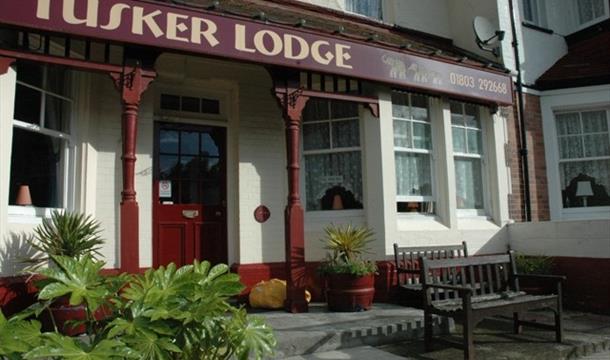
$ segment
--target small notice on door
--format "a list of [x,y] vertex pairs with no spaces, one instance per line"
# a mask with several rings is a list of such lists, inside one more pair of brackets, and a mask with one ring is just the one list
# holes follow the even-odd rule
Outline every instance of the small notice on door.
[[161,180],[163,181],[159,181],[159,197],[162,198],[171,198],[172,196],[172,185],[171,181],[167,180]]

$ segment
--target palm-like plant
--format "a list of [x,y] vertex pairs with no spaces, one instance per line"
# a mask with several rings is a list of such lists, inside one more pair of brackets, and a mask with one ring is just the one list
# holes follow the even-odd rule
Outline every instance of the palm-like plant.
[[373,262],[363,260],[362,255],[369,252],[369,245],[373,240],[374,233],[369,228],[362,226],[354,226],[350,224],[342,226],[332,225],[325,228],[325,238],[321,240],[326,243],[325,249],[330,251],[325,262],[320,266],[319,271],[324,274],[350,274],[360,276],[375,273],[376,267]]
[[37,226],[34,230],[34,237],[28,239],[28,243],[40,253],[35,256],[24,261],[33,264],[26,270],[33,271],[38,269],[45,263],[51,259],[51,256],[65,256],[77,259],[87,256],[92,256],[94,259],[102,256],[99,251],[104,242],[100,235],[101,231],[100,223],[92,217],[81,213],[53,211],[51,215],[50,219],[44,219],[41,225]]
[[326,236],[324,240],[326,243],[325,249],[332,251],[332,258],[346,262],[355,260],[368,251],[368,246],[371,241],[374,234],[371,230],[363,226],[354,226],[349,224],[344,226],[340,226],[332,225],[325,228],[325,232]]

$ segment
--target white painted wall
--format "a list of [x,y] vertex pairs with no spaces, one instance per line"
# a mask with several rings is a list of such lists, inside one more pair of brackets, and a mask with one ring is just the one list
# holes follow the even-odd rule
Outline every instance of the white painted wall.
[[572,257],[599,258],[610,258],[610,220],[574,220],[572,221],[556,221],[525,223],[517,223],[508,225],[507,230],[511,249],[529,255],[538,255]]

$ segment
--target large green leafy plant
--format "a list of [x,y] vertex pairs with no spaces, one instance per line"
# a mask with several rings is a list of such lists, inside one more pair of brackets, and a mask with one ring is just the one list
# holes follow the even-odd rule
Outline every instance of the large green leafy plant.
[[81,213],[54,210],[49,219],[44,219],[41,225],[37,226],[34,230],[34,237],[27,241],[39,253],[35,256],[24,261],[32,264],[27,270],[35,271],[42,267],[49,260],[51,256],[66,256],[78,259],[84,256],[102,257],[99,251],[104,242],[101,236],[101,227],[99,222],[92,217]]
[[347,225],[331,225],[325,228],[325,236],[322,240],[325,244],[325,249],[329,251],[326,260],[320,266],[319,271],[323,274],[349,274],[357,276],[369,275],[376,272],[376,266],[373,262],[362,259],[362,256],[369,251],[369,245],[373,240],[373,232],[365,226],[354,226],[349,224]]
[[[207,262],[199,262],[179,268],[172,264],[137,275],[101,276],[99,271],[105,264],[88,256],[78,259],[61,256],[51,256],[57,267],[40,270],[45,279],[40,284],[39,303],[8,320],[0,316],[0,355],[12,359],[202,359],[260,359],[271,354],[276,343],[271,329],[258,319],[247,316],[245,309],[232,307],[227,301],[229,297],[239,294],[243,287],[237,275],[231,273],[225,264],[212,266]],[[47,306],[59,297],[68,297],[70,305],[85,305],[87,335],[75,338],[62,335],[58,332],[41,333],[39,322],[25,320],[43,313]],[[101,308],[106,316],[102,319],[95,315]],[[19,333],[19,340],[7,345],[6,341],[14,338]]]

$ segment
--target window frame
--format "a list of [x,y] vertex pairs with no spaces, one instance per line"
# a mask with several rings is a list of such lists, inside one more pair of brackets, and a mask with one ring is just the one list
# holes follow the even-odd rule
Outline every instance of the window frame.
[[[13,112],[12,128],[36,133],[61,140],[62,147],[60,151],[61,155],[58,171],[59,182],[58,197],[60,207],[46,207],[11,205],[9,200],[8,208],[9,222],[14,223],[39,223],[40,219],[49,217],[53,210],[60,210],[71,209],[74,198],[73,190],[75,177],[75,153],[73,139],[75,125],[76,106],[74,84],[74,73],[67,69],[64,81],[70,85],[67,95],[61,95],[47,89],[49,64],[31,63],[42,68],[42,82],[40,87],[16,79],[15,93],[19,85],[41,93],[41,104],[38,124],[33,124],[16,118]],[[65,131],[61,131],[45,128],[47,97],[50,96],[65,101],[70,105],[69,110],[68,124],[64,125]],[[15,72],[19,71],[18,64]],[[9,158],[12,158],[12,150]]]
[[[453,128],[464,129],[466,135],[465,142],[467,152],[456,152],[455,147],[452,140],[452,146],[451,153],[455,169],[455,162],[456,158],[479,159],[480,163],[482,188],[482,203],[483,207],[480,209],[475,208],[471,209],[466,208],[462,209],[458,208],[456,202],[456,214],[458,218],[481,218],[490,219],[490,196],[487,194],[490,188],[487,161],[488,151],[486,150],[488,145],[486,140],[487,126],[482,113],[486,108],[482,106],[452,99],[448,103],[459,103],[461,106],[461,115],[464,119],[466,115],[466,105],[472,105],[476,107],[476,113],[481,127],[477,128],[469,126],[465,123],[462,125],[456,125],[451,120],[451,133],[447,135],[453,139]],[[480,153],[468,153],[468,130],[475,130],[481,134]],[[454,169],[456,192],[455,196],[457,197],[457,178]],[[453,115],[454,113],[450,111],[450,115]]]
[[[554,110],[552,113],[553,116],[552,121],[554,132],[552,140],[554,144],[554,166],[558,181],[555,191],[559,200],[559,210],[562,215],[568,215],[568,217],[578,217],[586,214],[597,213],[606,213],[610,212],[610,205],[606,206],[570,207],[564,207],[562,193],[563,189],[563,185],[561,177],[561,163],[576,162],[603,160],[610,160],[610,155],[606,156],[574,158],[566,159],[561,159],[560,146],[560,137],[575,136],[579,136],[584,142],[584,136],[596,133],[583,133],[572,135],[560,135],[558,130],[557,121],[557,115],[578,113],[579,117],[579,121],[582,128],[582,113],[598,111],[605,111],[608,130],[608,136],[610,142],[610,106],[598,106],[594,107],[577,107],[568,109]],[[583,149],[584,152],[584,144]]]
[[348,9],[348,3],[351,1],[359,1],[357,0],[344,0],[344,8],[347,13],[353,14],[358,16],[362,16],[367,18],[372,19],[379,21],[383,21],[384,19],[383,13],[384,5],[383,7],[384,0],[377,0],[379,3],[379,17],[375,17],[369,14],[366,14],[354,11]]
[[572,4],[575,24],[575,28],[574,32],[581,30],[598,23],[606,19],[610,18],[610,6],[608,1],[602,0],[603,5],[604,7],[604,11],[602,15],[598,17],[583,23],[580,22],[580,4],[579,0],[573,0]]
[[[429,156],[431,195],[401,195],[396,193],[395,203],[404,202],[429,202],[436,203],[438,194],[436,174],[435,167],[436,167],[434,151],[434,143],[433,138],[434,131],[432,123],[430,97],[424,94],[393,90],[392,95],[397,94],[407,97],[409,109],[412,107],[412,95],[424,96],[426,99],[428,121],[416,119],[412,117],[406,118],[397,116],[392,112],[392,131],[393,139],[396,134],[394,124],[397,121],[409,124],[411,131],[411,147],[397,146],[394,142],[393,146],[394,154],[394,166],[395,180],[398,185],[398,181],[396,171],[396,153],[415,154],[425,154]],[[415,123],[425,125],[430,127],[430,149],[417,148],[413,146],[414,142],[413,129]],[[433,213],[411,212],[397,212],[401,216],[432,218],[436,218],[436,208]]]
[[[301,155],[300,158],[301,167],[300,178],[300,189],[303,206],[304,211],[309,218],[316,219],[338,218],[353,217],[358,217],[364,214],[364,210],[366,205],[364,200],[365,194],[365,174],[364,151],[364,138],[361,113],[362,107],[357,103],[358,115],[351,117],[332,118],[332,113],[331,104],[337,100],[327,99],[319,99],[327,102],[328,110],[328,118],[307,121],[303,118],[301,119],[300,144]],[[362,208],[358,209],[325,210],[321,209],[311,210],[307,208],[307,175],[306,156],[311,155],[325,155],[329,154],[354,152],[357,151],[360,153],[362,193]],[[333,128],[332,124],[335,122],[349,121],[355,119],[358,125],[359,142],[359,146],[333,148]],[[305,150],[305,141],[304,126],[311,124],[324,124],[328,124],[329,130],[329,149],[325,149]]]
[[[545,0],[522,0],[521,4],[522,8],[522,18],[523,22],[539,27],[543,28],[547,28],[548,24],[546,10],[546,5]],[[527,1],[530,5],[530,7],[535,8],[536,13],[535,19],[527,19],[525,10]]]

